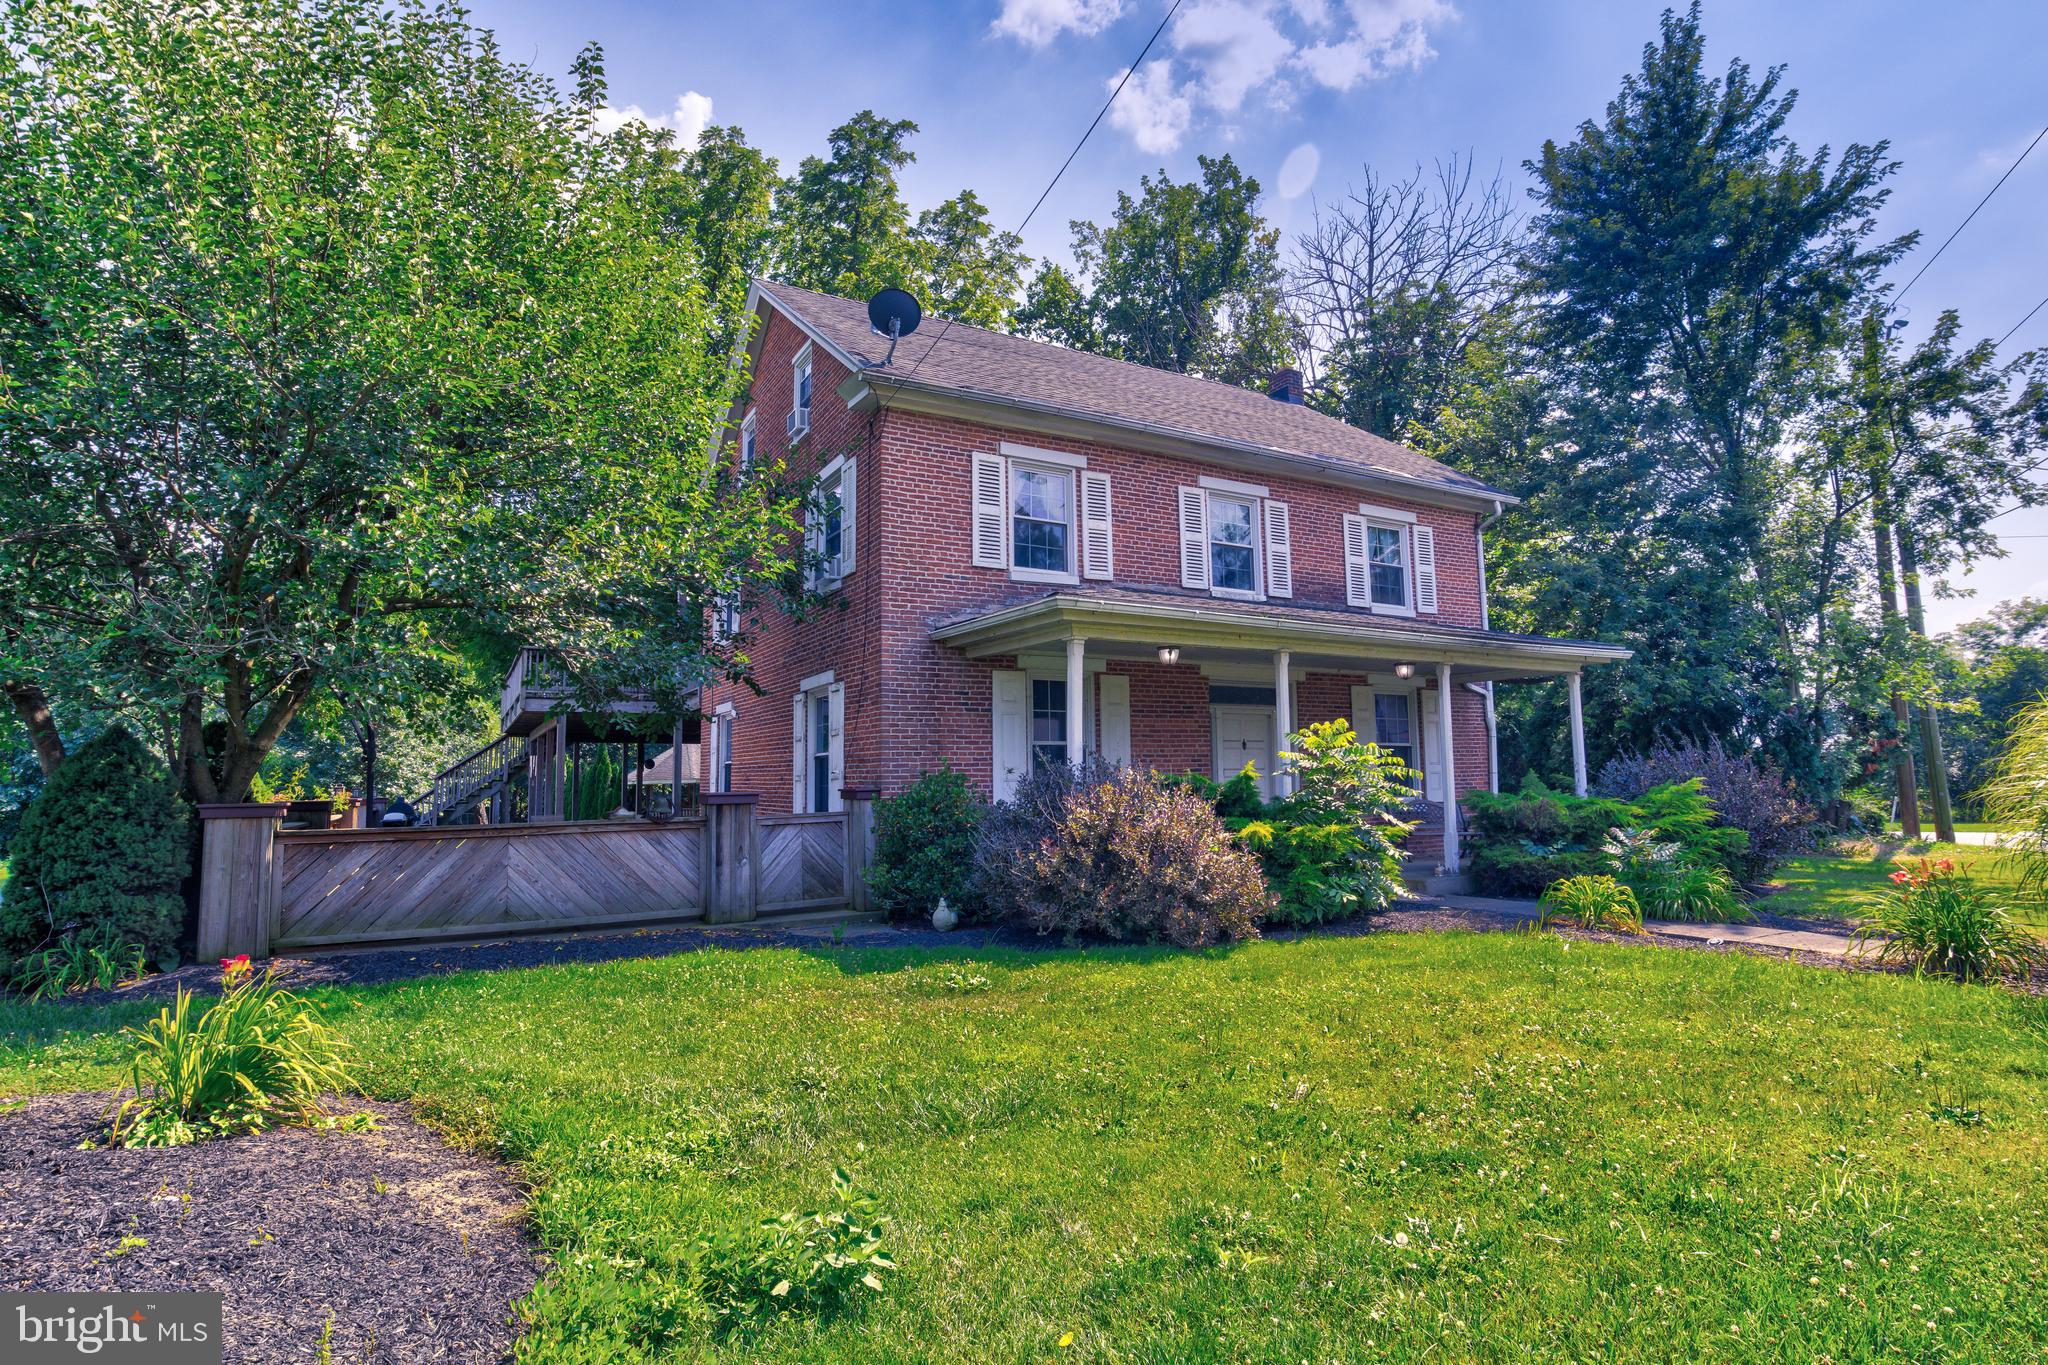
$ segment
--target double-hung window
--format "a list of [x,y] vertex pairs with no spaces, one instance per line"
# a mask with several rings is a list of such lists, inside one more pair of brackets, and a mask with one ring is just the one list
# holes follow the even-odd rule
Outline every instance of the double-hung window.
[[1066,764],[1068,726],[1070,722],[1066,681],[1034,678],[1031,682],[1030,750],[1032,771],[1037,772]]
[[853,570],[856,532],[855,507],[855,463],[843,455],[830,462],[820,474],[806,516],[805,541],[812,569],[811,584],[816,589],[828,589],[841,583]]
[[821,690],[810,697],[811,719],[810,728],[809,779],[810,809],[815,814],[829,812],[832,786],[831,715],[829,694]]
[[741,425],[738,449],[738,468],[743,474],[753,467],[756,454],[756,413],[750,410],[746,415]]
[[1273,499],[1266,487],[1203,476],[1196,485],[1179,488],[1177,510],[1183,586],[1220,596],[1254,599],[1292,597],[1291,517],[1288,503]]
[[1072,578],[1073,483],[1071,471],[1013,462],[1010,473],[1012,568],[1030,573]]
[[1211,492],[1207,499],[1210,576],[1210,584],[1213,591],[1249,595],[1258,595],[1259,575],[1254,531],[1257,503],[1251,499]]
[[713,791],[729,793],[732,789],[734,759],[733,744],[736,714],[729,703],[722,705],[713,718],[711,729],[711,759],[709,779]]
[[805,679],[795,697],[793,720],[792,791],[791,809],[798,813],[826,813],[841,810],[840,793],[843,777],[844,686],[829,672]]
[[1408,616],[1437,613],[1438,607],[1433,527],[1420,521],[1414,513],[1396,508],[1361,506],[1357,514],[1346,514],[1343,520],[1347,603],[1379,613]]
[[1378,692],[1373,694],[1373,743],[1383,750],[1398,755],[1409,770],[1418,768],[1413,711],[1414,696],[1407,692]]
[[798,353],[793,362],[792,406],[787,422],[787,435],[792,442],[805,434],[810,428],[813,391],[812,349],[807,343]]
[[1088,468],[1084,457],[1005,442],[1001,454],[976,453],[971,460],[972,562],[977,567],[1005,569],[1014,580],[1070,584],[1086,579],[1114,578],[1110,477]]

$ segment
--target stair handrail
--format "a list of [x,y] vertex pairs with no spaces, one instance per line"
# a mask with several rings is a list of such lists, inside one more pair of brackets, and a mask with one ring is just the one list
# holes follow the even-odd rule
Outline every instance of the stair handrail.
[[507,734],[455,761],[433,779],[428,793],[420,804],[420,813],[425,823],[438,824],[444,816],[506,777],[514,766],[525,759],[527,743],[525,736]]

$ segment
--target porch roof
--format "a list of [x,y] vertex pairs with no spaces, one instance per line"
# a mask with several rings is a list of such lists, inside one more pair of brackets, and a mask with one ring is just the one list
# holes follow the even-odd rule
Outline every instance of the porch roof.
[[1459,681],[1535,679],[1576,673],[1587,666],[1626,660],[1633,651],[1604,643],[1526,635],[1377,614],[1361,609],[1236,601],[1183,591],[1109,586],[1058,587],[1040,596],[941,621],[930,632],[934,641],[974,657],[1001,656],[1059,647],[1072,638],[1086,639],[1090,654],[1143,659],[1166,645],[1181,649],[1187,662],[1268,659],[1277,650],[1289,650],[1294,666],[1376,672],[1399,663],[1451,664]]

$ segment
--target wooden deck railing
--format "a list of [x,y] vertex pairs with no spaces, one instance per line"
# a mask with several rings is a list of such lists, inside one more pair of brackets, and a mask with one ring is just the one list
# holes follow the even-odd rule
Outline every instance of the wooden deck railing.
[[450,813],[473,801],[481,801],[508,782],[513,771],[525,759],[527,741],[523,736],[506,735],[460,759],[436,777],[419,813],[426,823],[441,824]]

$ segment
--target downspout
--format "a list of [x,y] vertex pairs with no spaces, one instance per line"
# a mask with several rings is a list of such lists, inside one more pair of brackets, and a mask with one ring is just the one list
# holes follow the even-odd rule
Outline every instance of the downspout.
[[[1497,724],[1493,683],[1489,680],[1482,684],[1467,683],[1467,687],[1483,696],[1489,755],[1489,790],[1497,794],[1499,790]],[[1484,535],[1486,530],[1504,514],[1504,505],[1495,501],[1492,513],[1480,520],[1476,528],[1476,546],[1483,629],[1490,630],[1490,610],[1485,559]]]

